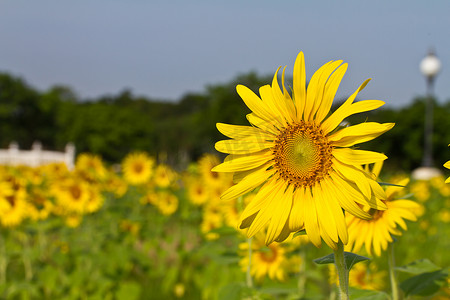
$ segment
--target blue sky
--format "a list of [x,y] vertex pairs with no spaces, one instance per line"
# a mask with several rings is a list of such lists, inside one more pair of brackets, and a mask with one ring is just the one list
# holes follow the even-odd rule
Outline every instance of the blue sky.
[[419,63],[430,47],[434,47],[443,67],[436,80],[435,92],[440,102],[450,100],[450,1],[236,1],[205,1],[81,0],[77,1],[45,0],[36,1],[2,0],[0,4],[0,70],[23,78],[34,87],[44,91],[56,83],[71,86],[81,98],[92,98],[107,94],[115,94],[128,87],[134,94],[159,99],[176,100],[188,92],[202,92],[207,84],[226,83],[239,74],[253,70],[261,74],[273,74],[277,67],[287,65],[287,71],[291,72],[295,58],[300,50],[305,53],[308,78],[324,63],[330,60],[342,59],[350,64],[338,93],[338,97],[349,95],[367,78],[373,79],[360,96],[365,99],[381,99],[391,106],[408,105],[414,97],[425,93],[425,81],[419,70]]

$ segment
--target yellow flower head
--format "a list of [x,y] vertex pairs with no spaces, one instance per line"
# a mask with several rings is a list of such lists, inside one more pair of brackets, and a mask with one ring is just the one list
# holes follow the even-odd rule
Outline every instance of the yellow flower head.
[[[445,168],[450,169],[450,160],[448,161],[444,164],[444,166]],[[450,176],[446,179],[445,183],[450,183]],[[450,144],[449,145],[450,147]]]
[[190,178],[186,180],[186,186],[187,190],[188,198],[191,203],[195,205],[201,205],[205,203],[208,199],[209,198],[209,194],[208,190],[203,183],[199,179],[195,178]]
[[386,210],[377,210],[373,209],[368,206],[363,207],[364,210],[373,216],[373,219],[366,220],[348,214],[345,216],[347,223],[349,236],[348,249],[354,252],[358,252],[364,244],[366,251],[371,255],[373,251],[377,257],[381,255],[382,250],[385,251],[389,243],[393,242],[392,235],[401,235],[402,233],[398,226],[404,230],[408,229],[405,220],[416,221],[418,217],[423,214],[423,206],[411,200],[401,199],[396,200],[398,195],[404,190],[401,186],[406,186],[409,182],[409,178],[406,178],[394,183],[400,186],[390,186],[386,190],[386,199],[381,201],[389,208]]
[[28,204],[26,200],[27,194],[24,189],[19,189],[12,194],[4,197],[0,197],[0,222],[2,226],[7,227],[14,227],[19,225],[27,217],[29,209]]
[[[354,287],[359,289],[370,290],[382,290],[385,286],[386,279],[387,275],[387,271],[379,271],[375,263],[360,262],[352,266],[349,275],[349,286]],[[330,283],[338,285],[339,284],[338,277],[336,273],[336,269],[334,265],[329,265],[330,277]]]
[[104,166],[101,157],[97,155],[86,153],[81,153],[77,158],[75,167],[78,171],[83,173],[88,179],[93,180],[101,180],[105,179],[108,174],[107,170]]
[[86,212],[86,207],[90,200],[91,196],[91,188],[89,184],[77,178],[68,178],[62,182],[56,183],[52,188],[52,192],[54,195],[59,208],[63,214],[67,213],[74,214],[82,214]]
[[162,192],[158,192],[158,198],[156,206],[160,211],[163,215],[168,216],[173,214],[178,208],[178,198],[173,194],[169,192],[165,191],[160,191]]
[[279,86],[276,72],[271,85],[260,87],[258,96],[247,87],[238,84],[237,92],[252,112],[246,116],[252,126],[240,126],[218,123],[217,127],[220,132],[231,139],[217,142],[215,146],[218,151],[229,154],[223,163],[211,170],[215,172],[235,173],[235,177],[239,182],[225,192],[221,197],[226,200],[234,198],[260,187],[258,193],[250,204],[244,210],[240,219],[240,228],[249,228],[247,236],[253,236],[267,225],[266,243],[284,240],[293,232],[304,228],[312,243],[319,247],[322,239],[335,250],[340,239],[345,245],[348,240],[347,229],[342,209],[351,214],[367,219],[372,217],[356,204],[370,205],[373,209],[386,209],[386,205],[380,201],[386,198],[383,189],[362,169],[361,165],[385,160],[386,156],[376,152],[351,149],[354,145],[371,140],[392,128],[394,124],[390,123],[383,124],[372,122],[367,122],[343,128],[339,126],[344,119],[350,115],[375,109],[383,105],[384,101],[370,100],[354,102],[356,95],[367,85],[368,79],[333,113],[329,113],[337,88],[348,66],[340,61],[331,61],[320,68],[312,77],[306,90],[306,81],[304,57],[301,51],[294,64],[292,97],[284,86],[284,70],[282,77],[282,86]]
[[163,164],[159,164],[161,165],[158,165],[155,171],[155,173],[154,180],[157,186],[160,187],[165,188],[170,186],[174,181],[176,177],[176,173],[168,166]]
[[[264,234],[261,232],[254,236],[251,242],[252,251],[250,271],[250,274],[258,280],[262,280],[266,276],[273,280],[277,280],[282,281],[286,279],[286,271],[289,266],[289,261],[286,255],[286,252],[282,244],[277,243],[273,243],[267,246],[265,245],[264,240],[265,239]],[[239,263],[243,271],[247,270],[249,262],[248,252],[249,242],[240,243],[239,247],[242,251],[241,252],[242,258]]]
[[135,152],[137,153],[132,153],[128,155],[124,160],[122,164],[123,171],[125,180],[131,184],[136,185],[144,184],[149,180],[153,173],[154,160],[147,155],[146,153],[142,152]]

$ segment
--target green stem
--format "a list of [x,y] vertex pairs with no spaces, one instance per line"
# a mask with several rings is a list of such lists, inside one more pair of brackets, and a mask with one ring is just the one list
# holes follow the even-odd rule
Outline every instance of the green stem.
[[251,271],[252,253],[252,238],[248,238],[247,240],[248,244],[248,263],[246,275],[246,279],[247,287],[249,288],[253,288],[253,281],[251,275]]
[[337,244],[337,248],[334,252],[335,264],[339,278],[339,283],[340,299],[343,300],[348,300],[349,298],[348,293],[349,275],[349,271],[346,266],[345,262],[344,253],[344,247],[343,243],[339,239],[339,243]]
[[395,265],[394,248],[393,243],[389,243],[388,246],[388,252],[387,250],[388,255],[388,259],[389,275],[391,284],[392,298],[394,300],[398,300],[400,299],[398,285],[397,279],[395,271]]
[[301,299],[303,298],[305,294],[306,276],[306,260],[304,246],[301,246],[300,249],[300,259],[301,257],[299,272],[298,284],[298,288],[299,298]]
[[0,284],[2,284],[2,285],[6,284],[6,276],[7,272],[8,258],[7,256],[5,243],[6,241],[3,236],[3,230],[0,234]]

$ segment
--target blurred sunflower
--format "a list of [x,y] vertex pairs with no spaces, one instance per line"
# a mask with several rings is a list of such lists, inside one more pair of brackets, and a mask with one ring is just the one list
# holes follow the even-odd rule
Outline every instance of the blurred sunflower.
[[[450,169],[450,160],[448,161],[444,164],[444,166],[445,168]],[[445,181],[445,183],[450,183],[450,175]],[[450,144],[449,145],[450,147]]]
[[102,206],[104,202],[104,198],[101,192],[97,187],[91,186],[89,191],[90,195],[89,199],[86,204],[86,212],[91,213],[98,211]]
[[29,204],[29,212],[28,212],[30,219],[35,221],[47,219],[52,211],[54,206],[52,201],[50,200],[50,196],[48,192],[47,192],[42,188],[38,187],[34,187],[29,191],[27,199]]
[[225,200],[235,198],[261,186],[257,195],[242,213],[240,220],[240,228],[249,228],[247,236],[251,237],[268,225],[265,244],[286,239],[291,232],[306,229],[307,234],[313,244],[320,247],[322,238],[331,248],[336,249],[339,239],[346,245],[348,238],[347,229],[342,209],[349,213],[368,220],[372,216],[360,208],[357,203],[379,210],[387,209],[383,201],[386,197],[382,188],[362,169],[361,165],[385,160],[386,156],[376,152],[350,149],[350,147],[375,138],[393,127],[393,123],[382,123],[368,122],[343,128],[339,126],[344,119],[350,115],[375,109],[383,105],[384,101],[374,100],[367,100],[354,103],[355,97],[367,85],[368,79],[333,113],[329,114],[335,94],[348,65],[340,61],[331,61],[320,68],[312,77],[306,90],[306,81],[304,57],[301,51],[294,65],[292,98],[284,86],[284,70],[282,77],[282,88],[278,85],[277,71],[273,78],[272,85],[265,85],[259,89],[260,98],[248,88],[241,85],[237,85],[237,92],[252,112],[246,116],[252,126],[240,126],[218,123],[217,127],[220,132],[231,139],[217,142],[215,146],[218,151],[229,154],[223,163],[212,169],[213,172],[222,172],[235,173],[235,179],[238,183],[226,191],[222,196]]
[[158,194],[157,207],[162,214],[166,216],[172,215],[178,208],[178,198],[172,193],[165,191],[160,191],[162,192],[158,192]]
[[[358,252],[364,243],[367,252],[371,255],[373,250],[376,256],[380,256],[382,251],[386,250],[389,243],[393,242],[392,235],[403,235],[397,226],[400,226],[403,230],[407,230],[407,226],[404,220],[416,221],[418,216],[422,215],[424,208],[419,204],[413,201],[404,199],[396,199],[398,194],[402,192],[403,187],[409,183],[409,178],[406,178],[394,183],[400,186],[389,186],[386,190],[387,199],[382,200],[389,209],[382,211],[378,211],[371,208],[367,205],[362,207],[364,211],[372,215],[372,219],[366,220],[347,214],[345,216],[348,228],[349,240],[347,247],[354,252]],[[375,180],[379,175],[379,171],[372,173]]]
[[163,164],[159,164],[156,168],[154,176],[154,181],[157,186],[163,188],[169,187],[172,184],[176,177],[176,173],[168,166]]
[[52,192],[56,199],[57,204],[61,208],[63,213],[66,212],[72,214],[82,214],[86,211],[86,207],[90,200],[91,194],[90,187],[88,183],[83,181],[76,178],[68,178],[62,182],[56,183],[52,188]]
[[149,180],[153,173],[154,160],[145,153],[143,152],[136,152],[127,155],[124,160],[122,164],[123,173],[124,175],[124,179],[131,184],[136,185],[144,184]]
[[286,271],[289,266],[289,261],[286,255],[286,252],[281,243],[273,243],[267,246],[264,243],[265,238],[263,232],[260,232],[253,237],[251,244],[252,249],[251,262],[249,260],[248,252],[249,246],[249,242],[241,243],[239,247],[242,257],[239,263],[243,272],[247,270],[249,263],[251,263],[250,268],[250,274],[258,280],[262,280],[266,276],[273,280],[277,280],[282,281],[286,279]]
[[[349,286],[361,289],[368,290],[376,290],[381,291],[385,286],[387,272],[378,270],[378,268],[375,263],[368,263],[364,262],[362,263],[358,263],[353,265],[350,271],[349,276]],[[336,273],[336,269],[332,264],[329,268],[330,279],[330,283],[337,285],[339,281]]]
[[191,178],[193,179],[188,179],[186,182],[186,188],[188,196],[189,201],[193,204],[196,205],[201,205],[205,203],[208,200],[209,196],[208,190],[202,182],[196,178]]
[[8,195],[4,194],[0,198],[0,222],[2,226],[7,227],[13,227],[17,226],[27,217],[28,213],[28,204],[26,200],[27,194],[25,189],[19,189]]
[[85,177],[91,180],[103,180],[107,177],[108,173],[106,169],[100,156],[92,154],[87,153],[83,153],[78,155],[75,167],[76,170],[84,174]]
[[201,176],[205,183],[209,187],[220,187],[223,183],[224,179],[224,175],[221,174],[212,170],[214,167],[220,164],[219,158],[215,155],[209,154],[205,154],[199,159],[198,164],[198,169]]

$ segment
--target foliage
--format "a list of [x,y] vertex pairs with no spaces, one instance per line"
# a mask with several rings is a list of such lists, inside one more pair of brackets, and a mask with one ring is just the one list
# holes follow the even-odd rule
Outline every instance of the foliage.
[[[89,152],[100,155],[109,162],[119,161],[130,150],[144,150],[170,163],[186,166],[189,161],[196,160],[205,152],[214,152],[213,144],[222,138],[214,125],[218,122],[234,124],[247,124],[244,112],[250,112],[234,90],[238,83],[243,84],[257,93],[258,87],[271,82],[271,78],[251,73],[240,75],[228,83],[208,85],[203,92],[186,94],[175,102],[158,100],[135,96],[127,89],[116,95],[87,100],[80,99],[69,87],[56,86],[44,92],[40,92],[31,87],[22,79],[3,73],[0,77],[0,126],[2,133],[0,137],[0,147],[5,148],[13,141],[17,141],[22,149],[30,148],[34,140],[40,140],[46,149],[63,149],[68,142],[72,142],[76,145],[78,153]],[[386,153],[390,158],[387,162],[387,168],[409,171],[421,165],[423,146],[424,98],[417,98],[408,106],[396,109],[390,108],[379,109],[364,116],[354,116],[349,118],[349,123],[359,123],[367,120],[381,122],[395,122],[396,126],[384,135],[383,141],[373,141],[365,144],[365,149]],[[440,167],[447,159],[447,144],[450,139],[450,117],[450,102],[443,104],[435,102],[433,147],[436,166]]]

